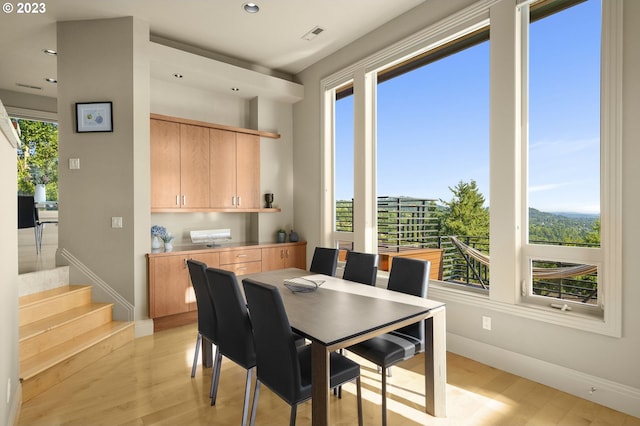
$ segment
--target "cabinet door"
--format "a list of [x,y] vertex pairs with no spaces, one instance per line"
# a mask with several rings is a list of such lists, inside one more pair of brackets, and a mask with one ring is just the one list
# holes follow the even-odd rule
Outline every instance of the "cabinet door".
[[180,124],[180,152],[181,184],[181,208],[209,208],[209,169],[210,165],[209,134],[209,129],[205,127],[184,124]]
[[273,247],[269,248],[262,248],[262,270],[263,272],[272,270],[283,269],[285,262],[285,247]]
[[150,123],[150,157],[151,179],[151,208],[180,208],[180,125],[176,123],[152,119]]
[[235,208],[236,186],[236,149],[235,132],[216,129],[210,129],[209,133],[210,139],[210,207],[215,208]]
[[295,245],[286,248],[285,254],[285,268],[293,268],[306,269],[306,245]]
[[192,309],[191,305],[195,299],[192,299],[192,293],[191,284],[189,279],[184,257],[179,255],[174,256],[152,258],[149,263],[150,285],[150,317],[153,318],[187,312]]
[[237,182],[236,195],[239,197],[238,208],[261,208],[260,187],[260,143],[259,136],[241,133],[236,133],[236,146]]

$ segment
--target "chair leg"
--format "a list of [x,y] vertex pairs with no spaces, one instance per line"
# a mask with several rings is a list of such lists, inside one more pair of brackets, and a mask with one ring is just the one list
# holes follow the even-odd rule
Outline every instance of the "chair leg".
[[382,426],[386,426],[387,424],[387,404],[386,381],[386,368],[382,366],[382,391],[381,389],[382,395]]
[[256,379],[256,384],[254,392],[253,400],[252,405],[252,411],[250,423],[250,426],[254,426],[255,424],[255,420],[257,409],[260,385],[260,381]]
[[211,400],[211,405],[214,406],[216,402],[218,387],[220,374],[222,357],[222,353],[218,350],[215,358],[214,369],[212,373],[212,383],[210,392]]
[[291,406],[290,422],[290,426],[295,426],[296,422],[297,408],[297,404],[295,404]]
[[40,245],[39,230],[39,226],[36,224],[34,227],[35,244],[36,248],[36,253],[39,254],[40,254]]
[[242,426],[247,426],[247,420],[248,414],[251,384],[251,378],[252,372],[255,367],[253,368],[247,369],[245,388],[245,392],[243,408],[242,422]]
[[358,420],[358,424],[359,426],[363,426],[363,416],[362,407],[361,386],[361,378],[359,375],[356,379],[357,391],[357,400]]
[[195,377],[197,366],[198,357],[201,343],[202,337],[200,333],[198,333],[196,341],[194,357],[192,366],[191,375],[192,378]]

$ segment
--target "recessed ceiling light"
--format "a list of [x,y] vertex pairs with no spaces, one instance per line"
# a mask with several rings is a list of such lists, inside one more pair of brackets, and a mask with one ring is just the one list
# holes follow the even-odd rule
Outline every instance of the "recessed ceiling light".
[[57,83],[57,79],[53,78],[45,78],[44,80],[50,83]]
[[57,51],[52,49],[43,49],[43,53],[47,54],[48,55],[55,56],[57,55]]
[[183,78],[183,75],[179,73],[174,73],[173,75],[174,77],[179,79]]
[[254,3],[244,3],[243,5],[243,9],[248,13],[254,14],[252,13],[258,13],[259,11],[260,10],[258,5]]
[[235,92],[239,91],[240,89],[237,87],[232,87],[231,90]]

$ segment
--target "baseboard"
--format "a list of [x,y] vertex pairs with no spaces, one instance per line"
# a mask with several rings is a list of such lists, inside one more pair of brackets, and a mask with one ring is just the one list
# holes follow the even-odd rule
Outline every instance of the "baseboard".
[[627,414],[640,418],[640,389],[635,388],[550,363],[450,333],[447,333],[447,350],[482,363],[519,376],[554,388]]
[[10,407],[9,408],[9,415],[8,420],[9,420],[8,424],[13,426],[17,426],[19,422],[20,413],[22,404],[22,386],[20,382],[16,387],[15,394]]
[[134,332],[136,338],[151,335],[154,333],[154,323],[152,319],[145,319],[143,320],[136,320],[134,326]]

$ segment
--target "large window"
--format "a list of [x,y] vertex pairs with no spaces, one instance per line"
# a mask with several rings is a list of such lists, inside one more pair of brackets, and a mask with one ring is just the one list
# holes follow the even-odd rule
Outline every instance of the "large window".
[[[533,3],[529,11],[529,25],[523,25],[524,37],[529,46],[523,68],[526,73],[525,119],[528,124],[528,132],[525,136],[527,159],[527,204],[528,224],[524,247],[524,296],[528,302],[546,303],[561,309],[580,309],[601,316],[603,312],[599,300],[599,265],[603,265],[600,247],[600,156],[601,136],[600,58],[602,9],[601,0],[574,2],[545,0]],[[522,12],[526,19],[526,8]]]
[[[353,174],[353,236],[354,247],[372,252],[381,250],[380,204],[393,197],[399,207],[405,198],[421,199],[437,205],[439,245],[449,237],[447,256],[454,256],[465,265],[456,279],[445,275],[443,284],[433,283],[430,292],[440,299],[485,306],[529,318],[611,335],[620,335],[620,181],[621,47],[622,0],[567,0],[521,1],[497,0],[477,3],[416,34],[323,80],[325,117],[335,118],[324,130],[340,127],[339,109],[346,98],[335,97],[335,91],[348,81],[356,89],[348,111],[353,119],[353,164],[341,164]],[[323,133],[326,188],[338,185],[338,148],[332,132]],[[473,222],[482,223],[479,212],[489,216],[491,231],[488,246],[472,246]],[[324,197],[323,214],[335,218],[337,189]],[[446,231],[446,214],[468,210],[469,205],[481,206],[474,215],[460,214]],[[339,241],[342,234],[325,220],[327,243]],[[399,236],[406,221],[399,220],[395,232]],[[453,257],[443,260],[446,269]]]

